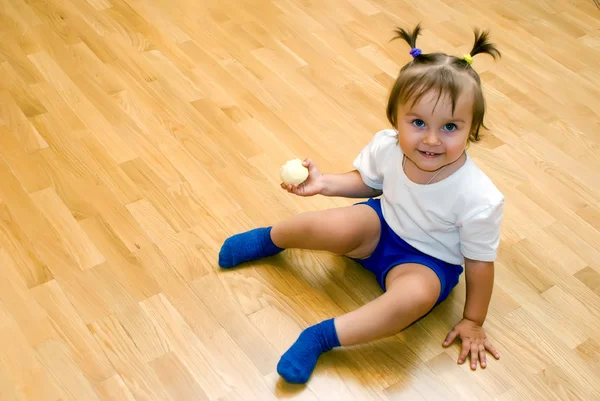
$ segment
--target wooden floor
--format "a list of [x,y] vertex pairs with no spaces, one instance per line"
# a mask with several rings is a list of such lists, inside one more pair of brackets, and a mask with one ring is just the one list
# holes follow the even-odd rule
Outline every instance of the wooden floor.
[[[310,1],[304,0],[0,0],[0,401],[193,400],[600,400],[600,11],[592,0],[433,0],[429,1],[391,0]],[[223,240],[233,233],[276,222],[296,213],[351,204],[352,200],[293,197],[279,188],[278,167],[290,158],[311,156],[323,171],[343,172],[375,132],[386,127],[385,99],[398,68],[410,59],[406,45],[390,40],[397,23],[409,28],[421,21],[426,29],[419,43],[423,50],[463,54],[472,45],[472,27],[489,28],[504,56],[500,62],[477,56],[474,65],[484,80],[489,109],[485,139],[469,153],[505,194],[507,202],[494,296],[485,329],[502,355],[484,371],[456,365],[459,343],[445,350],[440,344],[463,310],[464,282],[426,318],[395,337],[324,355],[307,387],[283,384],[275,370],[279,357],[306,326],[353,309],[381,294],[372,276],[350,261],[326,254],[294,251],[232,271],[219,272],[216,255]]]

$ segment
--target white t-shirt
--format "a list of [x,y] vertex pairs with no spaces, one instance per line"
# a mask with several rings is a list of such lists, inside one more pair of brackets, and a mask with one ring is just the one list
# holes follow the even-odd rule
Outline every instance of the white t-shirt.
[[354,166],[360,173],[365,184],[375,189],[382,190],[382,209],[385,220],[395,233],[408,243],[420,251],[449,263],[463,265],[465,257],[470,259],[484,261],[495,261],[500,238],[500,228],[503,210],[504,197],[484,172],[480,170],[468,155],[465,164],[457,171],[441,181],[427,185],[414,183],[406,176],[402,167],[403,153],[398,143],[396,131],[391,129],[378,132],[355,159]]

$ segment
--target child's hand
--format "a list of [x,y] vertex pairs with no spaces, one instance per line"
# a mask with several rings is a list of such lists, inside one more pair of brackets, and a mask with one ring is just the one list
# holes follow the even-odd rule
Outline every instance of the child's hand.
[[307,167],[309,172],[308,178],[300,185],[286,185],[285,183],[281,183],[281,187],[291,193],[295,194],[299,196],[311,196],[315,195],[320,194],[323,188],[322,180],[321,179],[322,175],[318,168],[314,165],[310,159],[303,160],[303,166]]
[[490,352],[496,359],[499,359],[499,354],[487,339],[485,331],[479,324],[467,319],[463,319],[450,331],[443,344],[445,346],[449,346],[458,336],[462,341],[462,350],[458,358],[458,363],[463,364],[469,353],[471,354],[471,369],[475,371],[478,359],[482,368],[487,367],[486,356],[486,350]]

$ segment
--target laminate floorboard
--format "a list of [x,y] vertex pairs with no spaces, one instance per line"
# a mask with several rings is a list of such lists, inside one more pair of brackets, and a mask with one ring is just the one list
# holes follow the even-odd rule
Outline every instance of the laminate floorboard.
[[[392,400],[600,400],[600,24],[600,10],[592,0],[485,1],[461,0],[361,0],[337,1],[273,0],[1,0],[0,5],[0,401],[105,401]],[[473,62],[483,81],[488,110],[483,140],[468,152],[507,197],[494,292],[485,329],[502,356],[483,370],[456,365],[460,344],[442,348],[444,337],[463,312],[464,276],[450,298],[419,322],[394,337],[324,354],[307,386],[287,385],[276,374],[277,360],[305,327],[356,308],[381,294],[373,277],[349,260],[318,252],[291,251],[229,271],[219,271],[216,258],[221,244],[231,234],[276,222],[297,213],[353,204],[349,199],[291,196],[279,187],[279,168],[287,159],[311,157],[323,172],[344,172],[375,132],[386,127],[385,100],[396,73],[410,58],[406,44],[390,40],[397,25],[409,28],[422,21],[425,30],[418,43],[423,50],[463,54],[471,48],[474,27],[489,29],[503,56],[499,61],[480,55]]]

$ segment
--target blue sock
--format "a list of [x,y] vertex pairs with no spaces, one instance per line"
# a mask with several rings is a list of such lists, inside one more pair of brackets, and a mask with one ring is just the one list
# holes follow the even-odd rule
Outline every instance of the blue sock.
[[231,236],[223,244],[219,253],[219,263],[220,267],[225,268],[233,267],[245,262],[274,255],[284,250],[276,246],[272,241],[270,235],[272,227],[258,228],[242,233]]
[[329,319],[308,328],[304,330],[296,341],[282,356],[277,366],[277,371],[287,382],[297,384],[303,384],[307,382],[311,375],[321,354],[341,345],[340,344],[334,324],[334,319]]

